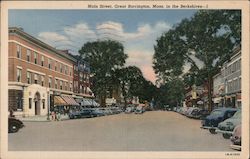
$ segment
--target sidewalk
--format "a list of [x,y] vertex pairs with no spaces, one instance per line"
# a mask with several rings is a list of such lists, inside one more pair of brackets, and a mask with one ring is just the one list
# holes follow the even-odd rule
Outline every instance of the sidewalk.
[[[16,116],[16,118],[22,121],[27,122],[48,122],[52,121],[52,119],[50,115],[49,120],[48,121],[47,116],[43,116],[35,115],[37,116],[24,117]],[[69,119],[68,115],[60,115],[60,117],[59,121],[68,120],[69,120]]]

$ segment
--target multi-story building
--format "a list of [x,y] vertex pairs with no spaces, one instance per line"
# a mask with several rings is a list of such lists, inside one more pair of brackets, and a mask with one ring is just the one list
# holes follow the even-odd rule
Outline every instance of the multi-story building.
[[228,61],[224,63],[221,69],[221,73],[223,77],[224,86],[222,95],[223,97],[223,102],[225,106],[232,107],[241,107],[241,48],[239,47],[237,47],[234,51],[232,55]]
[[15,111],[15,115],[29,116],[38,115],[45,115],[49,113],[50,106],[61,105],[78,105],[72,97],[82,97],[85,95],[81,92],[77,93],[73,93],[74,69],[74,65],[78,62],[74,57],[54,48],[43,42],[24,32],[22,29],[13,27],[14,28],[9,28],[9,64],[8,68],[9,74],[9,109]]

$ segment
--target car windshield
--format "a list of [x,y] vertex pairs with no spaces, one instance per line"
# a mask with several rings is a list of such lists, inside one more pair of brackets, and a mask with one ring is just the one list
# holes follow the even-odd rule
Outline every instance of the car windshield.
[[211,115],[222,115],[223,111],[219,110],[215,110],[211,112]]
[[241,111],[237,111],[233,116],[232,118],[241,118]]

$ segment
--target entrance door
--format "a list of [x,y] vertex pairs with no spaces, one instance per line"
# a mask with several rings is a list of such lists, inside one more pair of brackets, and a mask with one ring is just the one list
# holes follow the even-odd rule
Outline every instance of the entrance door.
[[35,103],[35,115],[40,115],[40,94],[37,92],[35,95],[34,101]]

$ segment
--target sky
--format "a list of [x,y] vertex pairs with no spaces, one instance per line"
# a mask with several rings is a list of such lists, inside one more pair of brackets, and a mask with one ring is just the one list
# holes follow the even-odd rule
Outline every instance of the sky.
[[197,10],[146,10],[142,9],[134,10],[102,10],[97,10],[9,10],[9,27],[21,27],[29,34],[58,49],[67,49],[74,54],[78,54],[78,50],[88,41],[94,41],[98,39],[111,39],[119,41],[124,45],[125,53],[129,55],[126,61],[126,66],[136,66],[140,68],[145,78],[155,83],[156,76],[152,67],[152,60],[154,52],[154,46],[158,37],[185,18],[190,18]]

